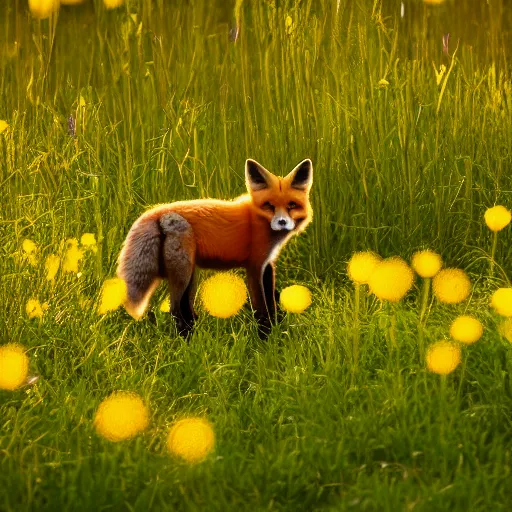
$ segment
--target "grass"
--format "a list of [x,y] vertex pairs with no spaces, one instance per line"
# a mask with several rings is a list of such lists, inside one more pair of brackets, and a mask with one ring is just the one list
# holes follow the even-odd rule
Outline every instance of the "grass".
[[[488,276],[492,236],[482,220],[485,209],[496,204],[512,207],[512,80],[509,55],[511,9],[504,1],[447,3],[435,8],[410,0],[401,19],[399,1],[246,1],[241,4],[239,40],[230,43],[228,33],[234,22],[235,2],[136,0],[119,9],[105,12],[99,0],[63,8],[54,20],[32,20],[23,0],[8,0],[0,8],[0,117],[10,125],[0,136],[1,341],[25,344],[38,383],[14,392],[0,392],[0,510],[264,510],[467,511],[508,510],[511,482],[511,345],[497,334],[497,317],[489,310],[489,296],[498,286],[510,286],[511,228],[499,232],[494,276]],[[278,288],[299,282],[312,289],[314,304],[302,315],[289,315],[266,342],[260,342],[248,307],[235,319],[219,322],[203,313],[190,343],[174,337],[170,318],[157,310],[157,324],[131,321],[121,310],[102,318],[79,302],[84,296],[95,300],[104,279],[114,275],[117,255],[131,223],[150,204],[208,196],[228,199],[244,192],[243,165],[249,156],[282,176],[308,156],[315,167],[312,226],[286,247],[278,263]],[[426,314],[425,344],[448,337],[448,326],[457,314],[473,313],[485,324],[484,338],[463,350],[464,363],[443,382],[425,369],[417,349],[420,281],[393,312],[361,293],[358,372],[352,372],[353,291],[346,275],[346,263],[354,250],[374,250],[384,257],[398,254],[406,259],[423,246],[439,251],[447,265],[466,269],[473,282],[473,294],[461,305],[447,307],[431,301]],[[152,409],[150,429],[132,441],[115,444],[98,438],[92,426],[93,414],[104,396],[117,389],[136,390]],[[61,240],[92,231],[99,241],[97,254],[87,253],[81,277],[58,275],[54,289],[45,281],[43,269],[19,263],[15,257],[25,237],[37,242],[43,257],[55,251]],[[165,435],[171,422],[185,414],[204,414],[213,422],[217,439],[216,453],[200,465],[188,467],[166,454]],[[51,305],[42,321],[26,318],[25,305],[32,296]],[[76,119],[76,137],[68,133],[68,116]],[[450,32],[448,56],[442,50],[442,35]],[[439,86],[433,66],[447,68]],[[390,319],[398,349],[391,349]],[[164,292],[162,288],[152,303],[156,310]]]

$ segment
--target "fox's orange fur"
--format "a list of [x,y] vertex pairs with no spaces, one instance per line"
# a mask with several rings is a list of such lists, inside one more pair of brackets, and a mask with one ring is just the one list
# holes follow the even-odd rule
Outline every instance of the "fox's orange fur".
[[249,193],[231,201],[204,199],[158,205],[142,214],[132,226],[119,256],[118,275],[127,282],[128,298],[124,308],[137,320],[143,315],[152,294],[162,279],[168,279],[171,296],[171,312],[177,322],[180,333],[188,333],[195,318],[193,304],[195,288],[193,276],[195,267],[219,269],[246,268],[249,292],[258,319],[267,332],[276,309],[274,263],[280,250],[290,237],[302,231],[312,221],[312,211],[309,199],[313,171],[311,161],[305,159],[284,178],[275,176],[253,160],[246,160],[246,182]]

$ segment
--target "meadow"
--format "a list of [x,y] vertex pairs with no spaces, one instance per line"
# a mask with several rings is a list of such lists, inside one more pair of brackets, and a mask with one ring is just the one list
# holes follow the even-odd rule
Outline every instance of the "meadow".
[[[498,204],[512,209],[512,71],[510,65],[512,6],[503,0],[447,0],[437,5],[411,0],[397,0],[203,0],[131,0],[111,11],[99,0],[64,6],[51,19],[34,19],[25,0],[7,0],[0,5],[0,163],[0,344],[18,342],[26,348],[34,381],[13,391],[0,390],[0,511],[184,510],[189,511],[490,511],[509,510],[512,503],[512,333],[504,333],[489,300],[497,288],[511,286],[512,237],[510,225],[499,232],[493,255],[493,234],[484,221],[485,210]],[[244,163],[250,157],[282,177],[304,158],[313,160],[313,224],[284,248],[277,265],[277,289],[300,283],[311,290],[313,302],[303,314],[288,313],[266,341],[259,340],[249,304],[231,319],[217,319],[203,311],[189,341],[176,336],[170,316],[158,309],[167,292],[163,285],[151,301],[157,322],[134,321],[121,309],[102,315],[96,313],[102,283],[115,274],[117,256],[130,225],[146,208],[157,203],[205,197],[229,199],[245,192]],[[384,258],[397,255],[407,261],[422,248],[439,252],[446,267],[464,269],[471,281],[471,294],[459,304],[443,304],[430,294],[423,327],[418,327],[423,284],[417,275],[410,291],[395,305],[362,291],[358,301],[346,267],[354,251],[374,251]],[[116,390],[134,390],[150,409],[149,428],[129,441],[111,442],[96,434],[92,418],[102,400]],[[444,377],[429,371],[420,347],[448,338],[451,321],[462,313],[475,316],[485,325],[482,338],[463,348],[461,365]],[[166,452],[166,434],[173,421],[187,415],[207,417],[215,429],[215,450],[200,464],[187,464]],[[85,250],[77,269],[60,270],[48,281],[44,262],[70,239],[80,240],[84,233],[95,234],[94,250]],[[26,311],[30,299],[46,305],[34,319]],[[353,359],[354,327],[359,331],[358,361]],[[31,258],[24,249],[26,239],[36,244]],[[357,301],[360,321],[353,320]]]

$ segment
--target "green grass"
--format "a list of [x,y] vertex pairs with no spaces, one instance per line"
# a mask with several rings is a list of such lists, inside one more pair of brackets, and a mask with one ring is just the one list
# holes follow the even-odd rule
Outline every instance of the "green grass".
[[[20,342],[29,349],[31,374],[41,375],[36,384],[14,392],[0,391],[0,511],[179,510],[359,510],[372,511],[509,510],[511,483],[512,346],[497,333],[497,317],[489,308],[489,296],[498,286],[510,286],[512,243],[510,227],[499,233],[493,278],[488,277],[492,236],[482,220],[485,209],[498,203],[512,208],[512,77],[509,52],[511,9],[503,0],[452,2],[434,8],[408,0],[402,20],[399,1],[345,0],[289,1],[244,1],[240,9],[240,40],[231,43],[227,35],[234,22],[234,2],[135,0],[115,11],[105,11],[99,0],[61,9],[57,20],[32,20],[24,0],[7,0],[0,8],[0,117],[10,124],[0,137],[1,342]],[[101,318],[78,303],[83,296],[96,300],[103,280],[113,275],[120,247],[132,222],[150,204],[203,197],[231,198],[244,192],[244,161],[250,156],[281,176],[307,156],[314,163],[313,224],[285,248],[278,263],[278,289],[297,282],[311,288],[315,302],[303,315],[289,315],[266,342],[259,341],[248,306],[234,319],[219,322],[203,313],[190,343],[174,337],[172,319],[157,310],[157,324],[131,321],[121,310]],[[352,371],[353,289],[346,276],[346,263],[354,250],[373,249],[384,257],[398,254],[406,259],[423,246],[439,251],[447,265],[466,269],[474,286],[470,299],[455,307],[429,302],[425,343],[447,338],[450,321],[463,312],[477,315],[486,326],[482,340],[462,350],[465,363],[448,376],[444,391],[439,376],[426,372],[418,352],[419,280],[396,311],[397,350],[389,351],[390,310],[362,294],[358,370]],[[91,423],[101,399],[118,388],[138,391],[151,408],[150,429],[132,441],[112,444],[98,437]],[[43,259],[63,240],[93,231],[99,240],[99,253],[86,257],[80,278],[59,275],[54,289],[45,281],[44,272],[16,259],[25,237],[37,242]],[[166,454],[165,437],[171,422],[185,414],[207,415],[215,427],[216,452],[200,465],[188,467]],[[24,307],[32,296],[50,305],[42,321],[28,319]],[[433,64],[446,66],[445,80],[437,85]],[[76,138],[67,133],[67,117],[76,118]],[[442,52],[442,34],[450,33],[449,57]],[[166,290],[160,289],[152,304],[156,309]]]

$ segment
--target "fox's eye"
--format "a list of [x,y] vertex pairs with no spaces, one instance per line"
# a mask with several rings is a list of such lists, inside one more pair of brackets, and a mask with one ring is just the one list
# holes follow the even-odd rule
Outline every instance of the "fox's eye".
[[275,207],[268,201],[263,204],[263,209],[268,209],[272,211],[276,210],[275,209]]
[[296,203],[292,201],[288,205],[288,209],[293,209],[298,207],[297,203]]

